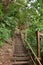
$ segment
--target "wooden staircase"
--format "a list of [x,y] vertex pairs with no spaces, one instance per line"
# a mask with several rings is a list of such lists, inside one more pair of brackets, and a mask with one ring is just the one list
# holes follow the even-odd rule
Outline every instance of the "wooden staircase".
[[19,65],[24,64],[29,64],[30,59],[31,59],[29,55],[27,50],[25,48],[23,44],[19,35],[18,36],[17,35],[15,39],[14,50],[14,54],[12,58],[11,57],[12,65],[15,65],[18,64],[16,65],[21,64]]

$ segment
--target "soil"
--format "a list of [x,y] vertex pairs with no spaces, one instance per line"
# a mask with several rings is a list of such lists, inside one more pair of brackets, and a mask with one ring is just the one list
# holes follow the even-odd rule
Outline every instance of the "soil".
[[11,40],[13,39],[9,39],[10,43],[11,44],[7,43],[3,43],[5,44],[1,47],[3,48],[0,48],[0,65],[12,65],[10,60],[13,55],[14,45],[14,41]]

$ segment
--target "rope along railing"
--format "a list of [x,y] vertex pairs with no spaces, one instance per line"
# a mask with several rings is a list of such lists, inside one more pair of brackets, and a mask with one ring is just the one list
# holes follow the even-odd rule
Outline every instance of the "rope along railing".
[[[32,62],[33,60],[34,65],[38,65],[36,64],[41,65],[42,65],[40,61],[34,52],[31,46],[26,39],[24,39],[22,32],[21,34],[21,38],[24,45],[25,46],[26,44],[29,48],[31,52],[34,57],[34,58],[31,56]],[[33,59],[35,58],[35,60]],[[36,62],[34,61],[36,60]]]

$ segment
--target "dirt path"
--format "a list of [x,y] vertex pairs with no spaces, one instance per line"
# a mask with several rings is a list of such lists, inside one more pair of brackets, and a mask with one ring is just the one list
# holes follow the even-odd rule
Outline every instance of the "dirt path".
[[11,39],[9,39],[11,42],[11,45],[6,43],[3,43],[5,44],[1,47],[3,48],[0,48],[0,65],[11,65],[10,59],[13,55],[14,43],[14,41],[13,43]]

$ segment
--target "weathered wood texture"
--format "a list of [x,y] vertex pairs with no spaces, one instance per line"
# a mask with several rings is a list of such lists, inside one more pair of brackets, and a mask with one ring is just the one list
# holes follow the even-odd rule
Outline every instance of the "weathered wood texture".
[[37,53],[39,60],[40,58],[40,36],[43,36],[43,32],[42,34],[40,31],[37,31]]
[[38,50],[37,54],[39,59],[40,59],[40,32],[38,30],[37,35],[37,50]]

